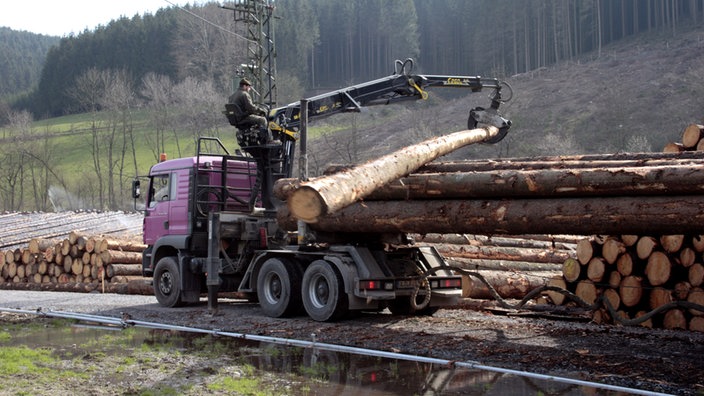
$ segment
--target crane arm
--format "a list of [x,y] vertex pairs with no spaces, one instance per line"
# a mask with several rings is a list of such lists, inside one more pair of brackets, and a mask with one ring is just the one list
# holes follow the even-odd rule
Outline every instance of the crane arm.
[[[426,89],[437,87],[470,89],[474,93],[490,88],[494,90],[489,109],[479,108],[471,109],[468,127],[473,128],[483,125],[494,125],[501,130],[500,138],[490,143],[495,143],[505,136],[510,126],[510,121],[506,120],[498,114],[499,105],[506,101],[501,95],[501,90],[506,84],[494,78],[484,78],[477,76],[425,75],[412,73],[413,61],[409,59],[403,62],[397,60],[394,74],[375,80],[351,86],[308,98],[308,119],[320,118],[343,112],[360,112],[364,106],[386,105],[404,101],[423,99],[428,97]],[[268,117],[272,131],[276,131],[294,137],[300,126],[300,102],[295,102],[288,105],[270,110]]]

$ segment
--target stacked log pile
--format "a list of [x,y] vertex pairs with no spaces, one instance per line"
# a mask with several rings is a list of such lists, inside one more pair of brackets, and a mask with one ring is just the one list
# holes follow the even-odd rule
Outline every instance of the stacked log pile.
[[[299,220],[305,221],[312,230],[324,232],[375,233],[416,233],[506,235],[542,234],[598,235],[648,235],[701,234],[704,217],[704,152],[677,150],[673,152],[656,153],[520,158],[489,161],[467,161],[448,163],[429,163],[419,168],[410,167],[407,175],[399,179],[373,183],[367,181],[367,176],[383,172],[384,168],[365,163],[364,169],[376,169],[357,174],[345,167],[329,171],[329,175],[302,183],[292,180],[280,180],[275,187],[276,197],[288,203],[276,213],[283,228],[294,231]],[[605,238],[607,257],[592,257],[584,264],[570,259],[563,261],[565,269],[577,272],[550,280],[550,286],[569,287],[590,304],[604,293],[604,298],[613,298],[613,290],[622,291],[617,306],[641,307],[641,298],[628,292],[645,286],[664,288],[672,283],[678,284],[678,298],[699,301],[700,287],[691,285],[685,296],[681,280],[665,276],[667,264],[692,254],[692,250],[657,252],[647,259],[642,274],[625,276],[609,269],[619,258],[626,245],[625,241]],[[667,326],[696,328],[699,315],[675,308],[667,316],[683,316],[689,323]],[[343,191],[336,197],[334,187],[342,179],[348,185],[374,187],[354,190],[354,195]],[[472,261],[490,253],[461,247],[460,252]],[[304,206],[316,194],[310,190],[320,186],[325,199],[317,199],[313,208]],[[704,127],[698,126],[690,134],[697,136],[687,146],[697,145],[704,134]],[[457,249],[445,247],[443,254],[451,260],[456,259]],[[560,304],[565,295],[551,292],[549,297]],[[647,292],[649,300],[668,293],[656,289],[655,293]],[[696,272],[699,267],[694,260],[690,266]],[[611,287],[598,290],[602,283]],[[298,194],[306,199],[291,199]],[[625,311],[629,317],[638,313]],[[345,203],[333,205],[326,202]]]
[[533,235],[492,237],[462,234],[427,234],[413,236],[418,245],[432,246],[445,258],[449,265],[479,274],[483,280],[470,276],[463,276],[463,297],[477,299],[493,299],[492,295],[484,281],[493,287],[500,297],[506,299],[521,299],[532,290],[551,283],[556,278],[560,278],[561,274],[562,262],[574,255],[578,238],[573,236]]
[[670,153],[675,153],[687,151],[704,151],[704,125],[698,124],[690,124],[683,129],[681,142],[670,142],[664,147],[663,152]]
[[141,253],[145,247],[142,243],[128,240],[107,239],[99,236],[87,236],[73,231],[63,239],[45,239],[35,238],[30,241],[27,247],[0,252],[0,287],[11,289],[22,289],[91,292],[92,291],[140,294],[153,294],[141,274]]
[[[488,161],[468,161],[427,165],[407,176],[376,189],[356,202],[334,212],[325,212],[311,221],[305,220],[313,230],[336,232],[435,233],[447,234],[458,233],[493,235],[555,234],[578,235],[607,234],[655,234],[700,233],[704,214],[704,152],[685,152],[681,153],[592,155],[511,159]],[[296,230],[295,203],[286,199],[298,188],[295,181],[284,179],[276,183],[277,197],[289,203],[277,212],[280,224],[287,230]],[[355,181],[363,185],[366,179],[362,177]],[[327,195],[335,194],[331,188]]]
[[[683,301],[704,306],[704,235],[679,235],[645,236],[630,235],[584,238],[577,243],[576,257],[565,261],[563,265],[563,276],[568,288],[588,304],[595,304],[600,299],[608,302],[612,310],[604,303],[594,313],[594,321],[598,323],[616,323],[620,321],[637,319],[652,311],[678,301]],[[687,309],[675,305],[641,322],[642,326],[704,331],[704,312],[696,309]],[[612,316],[613,311],[617,311],[618,319]]]
[[[699,309],[687,309],[672,303],[684,301],[704,307],[704,235],[694,233],[667,235],[619,235],[592,237],[578,242],[576,258],[566,260],[563,265],[563,278],[569,290],[589,304],[594,304],[600,299],[606,303],[594,312],[593,320],[598,323],[640,322],[641,326],[704,331],[704,312]],[[697,155],[704,150],[704,124],[690,124],[683,129],[681,142],[671,142],[664,147],[663,152],[681,155]],[[699,186],[694,186],[690,194],[698,194]],[[693,168],[692,172],[702,173],[701,169]],[[645,315],[653,312],[660,312],[650,317]],[[558,304],[565,300],[560,298]]]

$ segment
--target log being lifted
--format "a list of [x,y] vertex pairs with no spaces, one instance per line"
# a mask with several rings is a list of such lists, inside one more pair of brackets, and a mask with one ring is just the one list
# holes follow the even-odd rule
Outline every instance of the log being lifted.
[[[704,220],[704,195],[684,196],[603,197],[546,199],[392,201],[373,201],[356,203],[333,214],[320,217],[317,223],[309,225],[314,230],[330,232],[397,233],[415,233],[419,232],[436,233],[516,234],[549,233],[584,235],[601,234],[699,234]],[[279,224],[286,230],[296,230],[297,224],[295,218],[282,208],[277,212]]]
[[413,172],[425,164],[467,145],[488,140],[498,135],[498,128],[491,126],[487,127],[461,131],[427,140],[419,144],[413,145],[377,159],[344,171],[332,175],[324,176],[300,183],[290,194],[287,200],[288,207],[292,215],[297,218],[309,223],[315,223],[320,216],[331,214],[365,197],[376,189]]

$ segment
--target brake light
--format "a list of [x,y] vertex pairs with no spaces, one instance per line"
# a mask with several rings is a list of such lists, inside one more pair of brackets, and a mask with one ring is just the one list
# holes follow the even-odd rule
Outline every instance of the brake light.
[[359,283],[359,290],[385,290],[389,291],[394,289],[393,281],[371,280],[360,280]]
[[360,284],[360,289],[363,289],[372,290],[380,288],[379,283],[380,282],[372,281],[361,281]]
[[444,279],[440,280],[440,288],[459,288],[462,286],[461,279],[453,278],[449,278],[451,279]]

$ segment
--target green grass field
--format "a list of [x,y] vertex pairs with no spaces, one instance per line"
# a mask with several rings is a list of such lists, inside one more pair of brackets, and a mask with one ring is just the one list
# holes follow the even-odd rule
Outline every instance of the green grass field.
[[[158,150],[155,137],[157,133],[146,110],[139,110],[132,113],[128,122],[110,122],[109,113],[87,113],[64,116],[32,122],[30,133],[20,131],[7,126],[0,128],[0,139],[12,143],[0,148],[5,153],[30,152],[43,163],[48,164],[51,170],[48,185],[59,185],[70,193],[83,197],[96,194],[95,189],[85,187],[90,183],[96,184],[96,158],[100,160],[101,174],[106,175],[109,161],[109,135],[114,131],[112,163],[115,174],[114,189],[121,193],[120,202],[128,209],[126,192],[134,176],[147,174],[151,166],[158,161],[159,154],[163,151],[169,159],[195,155],[198,136],[219,137],[224,145],[232,154],[239,148],[235,136],[235,129],[229,125],[224,117],[221,124],[207,130],[199,131],[178,126],[164,132],[164,150]],[[12,193],[0,191],[3,199],[1,210],[48,210],[37,206],[33,199],[27,199],[28,192],[36,182],[23,169],[22,180],[23,196],[16,191]],[[310,142],[323,134],[330,135],[351,127],[353,115],[336,115],[334,122],[319,120],[309,127],[308,138]],[[0,179],[20,167],[16,164],[6,164],[5,170],[0,169]],[[33,175],[44,172],[43,165],[34,164]],[[94,124],[97,128],[99,149],[94,148]],[[129,140],[123,140],[130,134],[123,132],[131,128],[134,144]],[[122,153],[125,142],[127,146],[123,159]],[[22,207],[17,207],[17,201],[22,201]],[[15,194],[15,199],[8,198],[9,194]],[[14,207],[8,202],[15,201]]]

